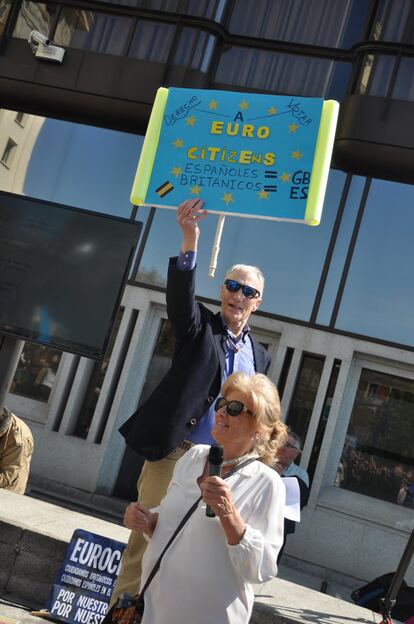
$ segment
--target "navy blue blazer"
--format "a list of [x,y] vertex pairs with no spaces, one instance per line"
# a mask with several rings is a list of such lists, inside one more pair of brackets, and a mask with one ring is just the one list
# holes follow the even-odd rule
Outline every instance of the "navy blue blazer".
[[[226,336],[225,330],[220,314],[214,314],[201,303],[196,302],[194,293],[195,279],[195,270],[183,271],[176,268],[177,258],[170,258],[167,286],[167,312],[177,342],[170,369],[149,397],[121,427],[120,432],[124,437],[127,445],[150,461],[156,461],[166,456],[188,437],[211,403],[219,394],[221,383],[221,372],[225,364],[225,352],[223,346]],[[256,372],[267,373],[270,363],[270,358],[264,348],[251,337]]]

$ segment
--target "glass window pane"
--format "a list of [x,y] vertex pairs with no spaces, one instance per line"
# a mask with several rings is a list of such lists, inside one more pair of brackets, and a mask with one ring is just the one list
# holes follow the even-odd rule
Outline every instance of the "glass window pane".
[[163,378],[169,369],[171,364],[176,342],[172,333],[170,320],[162,319],[160,324],[160,328],[157,340],[141,394],[139,402],[139,405],[143,404]]
[[343,214],[335,246],[329,266],[328,273],[321,300],[317,316],[317,324],[329,325],[335,302],[346,257],[361,199],[366,179],[358,176],[353,176],[351,184],[349,189]]
[[[258,265],[264,272],[266,280],[262,310],[298,319],[309,320],[322,269],[345,178],[344,172],[331,170],[329,178],[321,225],[313,228],[303,224],[227,217],[224,227],[215,280],[208,279],[208,270],[218,215],[208,215],[201,225],[201,233],[198,256],[197,294],[214,299],[218,299],[221,282],[228,267],[236,263]],[[168,257],[177,255],[181,242],[181,236],[174,211],[157,209],[141,263],[141,270],[144,276],[154,275],[159,281],[166,279]]]
[[183,28],[173,60],[173,64],[181,66],[186,66],[206,72],[209,68],[216,43],[216,38],[206,32],[191,28]]
[[176,27],[172,25],[155,22],[140,20],[137,24],[131,44],[128,53],[129,57],[143,60],[161,62],[167,62],[173,40]]
[[286,420],[288,427],[300,436],[304,442],[307,433],[324,365],[324,358],[322,357],[310,354],[305,354],[302,359],[292,398]]
[[4,154],[9,137],[8,133],[12,125],[18,135],[18,147],[13,150],[16,154],[12,161],[8,160],[9,169],[0,165],[0,189],[95,211],[127,217],[131,215],[130,193],[143,140],[141,136],[100,128],[30,115],[26,115],[23,129],[15,123],[16,112],[3,110],[0,115],[0,158]]
[[182,0],[105,0],[106,3],[118,5],[124,5],[137,8],[149,9],[156,11],[176,13],[187,15],[191,15],[203,17],[217,21],[221,20],[225,8],[229,0],[187,0],[183,3]]
[[392,93],[392,97],[395,99],[414,101],[414,58],[406,57],[402,58],[399,66],[395,84],[394,85]]
[[414,265],[414,248],[412,242],[412,233],[414,226],[414,186],[374,179],[368,197],[336,324],[337,328],[399,343],[414,345],[414,327],[413,322],[414,296],[412,269]]
[[371,55],[367,55],[365,58],[361,74],[358,90],[360,94],[367,95],[384,97],[387,95],[395,62],[395,57],[382,55],[377,56]]
[[37,30],[46,35],[50,35],[50,29],[56,9],[54,5],[47,5],[42,3],[34,2],[27,0],[23,0],[13,32],[13,37],[26,39],[27,40],[32,30]]
[[[380,55],[376,57],[373,55],[366,55],[359,82],[358,91],[361,94],[366,94],[384,97],[388,95],[394,69],[397,62],[396,57],[387,55]],[[414,59],[410,57],[402,57],[399,64],[395,81],[392,90],[391,97],[395,99],[414,101]]]
[[414,381],[364,368],[361,374],[342,455],[336,477],[335,486],[405,506],[414,509],[414,430],[413,423]]
[[18,365],[9,391],[14,394],[45,402],[49,400],[51,392],[55,384],[56,376],[62,353],[59,351],[44,346],[26,342],[22,351]]
[[336,47],[351,46],[359,40],[362,35],[364,23],[369,9],[369,2],[365,0],[291,0],[287,2],[283,0],[238,0],[234,5],[229,28],[230,32],[242,35],[322,46]]
[[0,162],[8,168],[12,165],[13,159],[16,152],[17,144],[10,138],[8,138],[5,145],[0,158]]
[[54,42],[58,45],[104,53],[119,55],[125,54],[134,22],[132,18],[124,17],[68,8],[64,8],[58,23],[54,37]]
[[105,356],[103,360],[95,362],[91,375],[88,386],[75,426],[73,433],[74,437],[86,438],[93,418],[96,406],[106,374],[108,366],[124,312],[124,308],[120,308],[116,317]]
[[332,98],[339,100],[345,95],[351,68],[351,64],[320,58],[316,58],[259,50],[243,48],[234,46],[223,52],[220,58],[214,82],[247,87],[282,94],[302,95],[306,96]]
[[341,360],[335,360],[332,368],[329,382],[322,409],[320,415],[317,430],[315,436],[307,470],[311,482],[312,482],[319,458],[320,451],[322,446],[325,432],[335,391],[341,364]]
[[0,0],[0,36],[3,34],[8,17],[10,12],[11,4],[11,0]]
[[412,0],[382,0],[379,4],[376,17],[372,31],[371,39],[377,40],[398,42],[402,41],[404,34],[411,35],[405,43],[413,42],[412,29],[405,33],[410,10],[412,6]]

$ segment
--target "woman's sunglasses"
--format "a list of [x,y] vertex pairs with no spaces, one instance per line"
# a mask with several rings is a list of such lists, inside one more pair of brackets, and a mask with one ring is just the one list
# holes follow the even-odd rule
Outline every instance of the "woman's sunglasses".
[[225,407],[228,415],[234,417],[239,416],[243,412],[247,412],[252,415],[252,412],[240,401],[235,400],[227,401],[224,397],[220,397],[216,400],[214,408],[216,412]]
[[241,289],[244,297],[251,299],[258,297],[260,297],[260,291],[248,285],[244,285],[235,280],[231,279],[227,279],[223,282],[225,286],[228,291],[233,293],[237,292]]

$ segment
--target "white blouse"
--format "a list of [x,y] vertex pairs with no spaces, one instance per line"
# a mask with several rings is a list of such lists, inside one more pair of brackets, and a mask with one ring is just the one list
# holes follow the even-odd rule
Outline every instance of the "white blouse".
[[[279,474],[259,461],[254,461],[235,473],[227,480],[235,506],[246,524],[246,531],[239,545],[229,545],[219,519],[206,517],[206,504],[201,500],[198,507],[167,551],[159,569],[145,595],[145,609],[142,624],[191,624],[248,624],[255,599],[251,583],[262,583],[277,574],[276,558],[283,541],[283,519],[285,500],[285,489]],[[197,479],[202,474],[210,446],[198,445],[193,447],[177,462],[167,493],[157,510],[159,514],[156,529],[143,557],[142,587],[165,545],[188,510],[201,494]]]

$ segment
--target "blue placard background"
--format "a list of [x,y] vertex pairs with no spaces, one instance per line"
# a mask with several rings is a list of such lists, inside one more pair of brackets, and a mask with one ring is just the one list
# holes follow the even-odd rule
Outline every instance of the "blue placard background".
[[217,91],[170,88],[161,129],[160,137],[145,203],[174,207],[186,199],[199,197],[206,201],[208,210],[222,213],[303,221],[323,103],[323,99]]
[[80,624],[100,624],[108,609],[108,605],[119,570],[121,557],[127,544],[78,529],[74,533],[69,544],[52,590],[47,607],[53,618],[64,622]]

